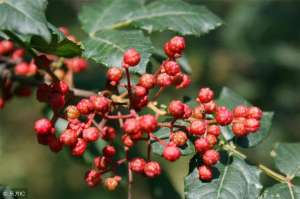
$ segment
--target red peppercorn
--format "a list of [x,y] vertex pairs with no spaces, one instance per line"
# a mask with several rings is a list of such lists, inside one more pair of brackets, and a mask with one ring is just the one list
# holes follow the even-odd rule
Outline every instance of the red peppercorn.
[[106,76],[111,85],[116,86],[114,85],[118,84],[121,79],[123,74],[123,70],[121,68],[117,67],[111,67],[107,72]]
[[75,130],[70,129],[66,129],[60,136],[60,141],[62,144],[72,146],[76,144],[77,140],[77,134]]
[[172,38],[169,42],[169,49],[173,52],[177,54],[181,54],[184,49],[185,49],[186,45],[185,46],[185,41],[184,37],[178,36],[176,36]]
[[98,112],[103,114],[108,112],[110,109],[111,104],[111,100],[103,96],[91,96],[90,99],[91,103],[92,102],[94,109]]
[[86,70],[88,66],[88,62],[83,58],[77,57],[69,59],[68,59],[64,62],[69,69],[76,73],[82,72],[82,71]]
[[103,155],[106,157],[111,158],[116,154],[116,150],[114,146],[108,145],[104,147],[102,153],[103,151]]
[[159,176],[161,172],[161,168],[159,163],[154,161],[151,161],[147,163],[146,164],[144,167],[144,172],[147,177],[153,178]]
[[25,76],[27,75],[29,71],[29,67],[28,63],[24,62],[22,62],[16,65],[15,66],[14,71],[16,75]]
[[226,125],[230,124],[231,123],[233,119],[233,115],[231,111],[229,111],[226,107],[222,106],[220,107],[218,107],[216,111],[215,118],[218,123],[223,126]]
[[167,87],[171,85],[172,84],[172,80],[171,76],[167,75],[169,74],[164,73],[160,73],[159,75],[158,73],[156,80],[156,84],[160,87]]
[[139,118],[140,124],[140,128],[141,126],[142,131],[147,132],[152,132],[156,130],[158,126],[158,123],[156,117],[150,114],[146,114],[148,115],[144,115]]
[[148,93],[148,91],[145,87],[141,86],[134,86],[132,91],[134,96],[137,97],[143,97],[147,95]]
[[169,144],[169,145],[164,148],[162,156],[167,160],[171,161],[175,161],[180,158],[181,154],[180,150],[174,145]]
[[62,150],[63,146],[61,142],[60,143],[59,139],[56,138],[54,134],[50,134],[52,135],[48,135],[47,140],[48,138],[48,145],[51,151],[55,153],[57,153]]
[[212,170],[209,166],[203,165],[198,168],[199,178],[204,181],[211,181],[213,176]]
[[209,101],[211,102],[205,103],[203,104],[205,111],[205,112],[210,114],[215,112],[217,107],[217,105],[214,100]]
[[238,105],[240,106],[236,106],[233,110],[233,116],[236,117],[246,117],[248,113],[248,107],[243,105]]
[[202,154],[203,153],[210,149],[211,149],[211,145],[208,140],[209,139],[203,138],[199,138],[197,139],[196,139],[194,143],[195,149],[197,152]]
[[95,170],[90,170],[86,172],[85,176],[85,180],[88,186],[90,187],[94,187],[99,184],[99,183],[101,179],[101,173]]
[[23,57],[25,54],[25,50],[21,48],[15,50],[14,51],[11,56],[11,59],[14,60],[18,60],[22,58],[23,58]]
[[102,156],[97,156],[99,157],[95,157],[94,160],[94,164],[96,167],[97,168],[100,170],[104,170],[107,169],[107,168],[109,165],[110,160],[106,157],[104,156],[100,157]]
[[250,119],[246,119],[245,123],[245,127],[248,132],[252,132],[253,133],[257,131],[260,127],[260,121],[256,119],[252,118],[248,118]]
[[48,138],[49,134],[44,134],[46,135],[42,134],[37,134],[36,137],[37,135],[37,140],[39,144],[44,145],[48,145],[48,141],[49,139]]
[[66,116],[68,120],[71,120],[76,119],[80,117],[80,113],[77,108],[76,106],[71,105],[67,107],[66,110]]
[[130,49],[129,49],[125,52],[123,57],[124,67],[128,68],[128,67],[132,66],[136,66],[140,61],[141,57],[140,53],[137,52],[136,49],[132,48]]
[[40,119],[35,122],[34,129],[37,134],[43,135],[51,133],[54,133],[53,125],[52,125],[51,121],[46,118],[41,118],[43,119]]
[[210,145],[214,146],[217,142],[217,140],[216,136],[215,136],[211,134],[207,134],[206,138],[210,144]]
[[166,44],[165,42],[164,49],[164,50],[166,54],[169,58],[174,58],[176,53],[174,52],[170,49],[170,44],[168,41]]
[[144,168],[146,164],[146,161],[144,159],[140,158],[135,158],[131,160],[129,164],[130,164],[130,169],[135,172],[139,173],[143,173],[144,172]]
[[205,115],[205,110],[203,105],[201,103],[201,105],[194,107],[193,112],[192,114],[194,118],[199,119],[203,119]]
[[156,83],[156,79],[154,75],[150,74],[143,74],[140,78],[138,84],[138,85],[142,86],[147,89],[152,89],[154,87]]
[[206,103],[212,100],[214,96],[214,92],[209,88],[201,88],[198,94],[198,100],[202,103]]
[[207,123],[203,120],[196,120],[192,121],[189,127],[189,132],[194,135],[203,135],[206,131],[207,127]]
[[249,107],[248,110],[247,117],[250,118],[256,119],[259,120],[261,119],[263,114],[262,110],[257,107],[256,107],[252,106],[254,107]]
[[94,112],[94,106],[93,104],[90,100],[86,99],[81,99],[83,100],[80,100],[76,106],[79,112],[82,114],[86,115],[92,112],[93,110]]
[[85,151],[87,147],[87,145],[86,141],[80,138],[78,138],[77,142],[72,148],[72,155],[75,156],[82,156]]
[[6,40],[2,40],[0,43],[1,47],[0,54],[3,54],[8,53],[13,50],[14,46],[14,43],[12,41]]
[[217,137],[220,135],[221,130],[219,126],[217,125],[210,125],[207,130],[207,133],[213,135]]
[[212,149],[211,149],[209,150],[208,150],[204,153],[202,159],[203,157],[203,161],[205,165],[210,166],[214,165],[219,161],[220,157],[220,156],[219,152],[216,151]]
[[99,130],[95,127],[90,127],[85,129],[84,129],[82,133],[82,135],[83,139],[87,142],[94,142],[98,140],[100,134]]
[[52,108],[52,109],[56,110],[62,108],[65,104],[66,100],[65,102],[65,96],[59,93],[52,93],[49,98],[49,102]]
[[189,76],[185,74],[182,75],[182,81],[181,79],[180,83],[176,84],[176,89],[179,89],[186,88],[191,84],[191,80]]
[[191,117],[192,115],[192,109],[186,104],[184,104],[184,113],[182,117],[183,119],[187,119]]
[[4,108],[5,104],[5,100],[1,97],[0,98],[0,110]]
[[185,111],[185,107],[183,103],[181,101],[177,100],[173,100],[173,102],[172,100],[168,107],[168,111],[173,117],[178,118],[182,118],[185,112],[183,111]]
[[132,147],[134,144],[134,142],[129,135],[123,135],[122,138],[122,142],[125,146],[130,147]]
[[110,127],[107,126],[106,128],[105,126],[101,132],[101,135],[102,139],[107,140],[114,140],[116,136],[116,130],[114,128]]
[[134,118],[129,118],[131,119],[126,119],[124,123],[123,128],[124,132],[130,134],[136,134],[140,132],[141,131],[141,127],[139,122],[138,120]]
[[163,67],[166,73],[171,76],[174,76],[181,72],[181,71],[180,67],[178,63],[174,61],[166,61],[163,63]]
[[233,132],[235,136],[240,137],[246,136],[248,134],[248,130],[247,132],[244,122],[234,122],[232,125],[232,132]]
[[172,142],[177,146],[182,146],[186,144],[188,138],[187,137],[186,133],[182,131],[178,131],[172,134],[171,135],[171,142]]

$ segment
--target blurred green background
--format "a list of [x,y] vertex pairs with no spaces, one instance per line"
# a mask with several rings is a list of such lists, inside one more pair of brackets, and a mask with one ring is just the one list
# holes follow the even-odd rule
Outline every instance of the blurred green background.
[[[273,167],[269,154],[274,144],[280,141],[296,142],[300,140],[299,128],[300,122],[300,4],[298,0],[267,1],[199,0],[190,0],[191,3],[205,5],[224,20],[224,25],[208,34],[199,38],[187,37],[187,47],[186,54],[193,71],[192,76],[193,84],[189,89],[185,89],[185,95],[195,97],[200,86],[210,86],[219,92],[223,85],[229,87],[239,93],[251,102],[267,110],[275,110],[275,116],[270,135],[265,141],[255,148],[244,151],[250,156],[250,160],[255,163],[262,162],[269,166]],[[80,198],[92,199],[97,198],[126,198],[124,187],[113,193],[109,193],[100,186],[92,190],[87,188],[83,179],[84,172],[91,166],[82,164],[71,159],[66,153],[54,154],[50,152],[48,148],[37,144],[32,128],[34,121],[42,115],[43,104],[37,103],[33,97],[24,99],[13,99],[0,114],[0,183],[17,188],[28,188],[30,198],[56,199],[69,198],[75,199]],[[72,33],[82,39],[85,35],[81,31],[77,16],[81,6],[92,2],[87,0],[50,0],[47,12],[47,16],[50,22],[58,26],[65,26],[70,27]],[[188,156],[175,163],[167,164],[163,160],[164,172],[172,183],[163,188],[171,191],[172,184],[183,198],[183,179],[188,169]],[[171,198],[162,193],[157,184],[163,182],[159,179],[151,181],[136,176],[137,180],[134,183],[133,198]],[[104,84],[102,78],[105,70],[101,69],[93,63],[88,72],[76,76],[77,85],[86,88],[99,88]],[[151,38],[159,47],[173,35],[169,33],[157,33]],[[179,98],[183,92],[170,89],[160,101],[165,102],[172,98]],[[273,182],[265,176],[264,180],[267,185],[271,185]],[[87,80],[93,84],[86,84]]]

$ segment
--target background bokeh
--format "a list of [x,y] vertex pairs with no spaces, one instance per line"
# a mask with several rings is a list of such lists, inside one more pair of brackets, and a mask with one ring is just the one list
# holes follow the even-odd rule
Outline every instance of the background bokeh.
[[[188,89],[184,89],[185,95],[196,96],[198,88],[202,86],[209,86],[218,91],[224,86],[230,87],[253,103],[267,110],[275,110],[275,116],[270,135],[265,141],[255,148],[245,151],[250,157],[251,162],[255,163],[262,162],[269,166],[273,167],[269,154],[276,142],[293,142],[300,141],[300,31],[300,1],[285,0],[269,1],[198,0],[190,0],[191,3],[205,5],[224,20],[224,25],[208,34],[199,38],[187,37],[187,47],[186,54],[193,71],[192,75],[193,85]],[[109,193],[100,187],[92,190],[87,188],[82,177],[89,166],[73,160],[65,153],[53,154],[48,149],[37,144],[32,128],[35,119],[41,116],[43,105],[39,103],[32,97],[24,99],[13,99],[0,114],[0,183],[18,188],[28,188],[30,198],[56,199],[69,198],[75,199],[84,197],[88,199],[101,198],[109,199],[120,198],[126,198],[125,189],[121,188],[113,193]],[[86,35],[81,31],[77,15],[81,5],[93,2],[86,0],[50,0],[47,12],[47,16],[50,22],[58,26],[64,25],[70,27],[72,33],[82,39]],[[167,189],[173,186],[183,197],[183,180],[188,168],[188,157],[172,164],[167,164],[163,161],[165,177],[170,178],[170,184],[166,184]],[[76,77],[76,84],[83,88],[101,88],[104,83],[102,78],[105,70],[92,63],[89,71]],[[163,183],[160,179],[149,182],[149,180],[138,177],[134,184],[134,198],[162,198],[161,190],[157,189],[153,190],[153,184]],[[155,33],[151,39],[160,47],[170,37],[171,33]],[[183,92],[170,89],[160,101],[165,102],[172,98],[179,98]],[[271,185],[273,181],[265,177],[264,180],[266,184]]]

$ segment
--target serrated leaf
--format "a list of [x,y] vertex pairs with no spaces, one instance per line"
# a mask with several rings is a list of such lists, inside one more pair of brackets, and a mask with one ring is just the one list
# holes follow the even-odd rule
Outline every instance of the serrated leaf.
[[202,182],[199,178],[198,171],[195,167],[190,174],[185,178],[185,193],[186,199],[246,199],[257,199],[262,188],[260,181],[259,183],[260,170],[253,166],[247,165],[245,161],[235,158],[231,161],[230,157],[226,160],[222,161],[216,165],[214,175],[214,179],[210,182]]
[[269,188],[267,188],[259,198],[260,199],[300,199],[300,187],[296,185],[289,187],[287,183],[279,183],[281,184],[276,184]]
[[[169,142],[170,130],[169,128],[161,128],[153,134],[159,138],[163,141],[167,143]],[[188,155],[195,153],[194,147],[193,143],[189,140],[188,140],[185,146],[179,147],[180,151],[183,156]],[[153,153],[157,154],[158,155],[162,155],[164,148],[160,143],[154,140],[151,140],[152,149]]]
[[[252,147],[258,144],[264,139],[268,136],[271,126],[274,113],[272,112],[263,112],[263,116],[260,122],[260,128],[256,133],[252,133],[245,137],[241,138],[237,138],[237,141],[236,139],[238,145],[244,147]],[[235,106],[240,105],[252,106],[249,102],[239,95],[232,90],[226,87],[224,87],[221,92],[217,102],[220,105],[225,106],[232,110]],[[231,127],[226,126],[221,128],[222,135],[226,138],[224,139],[231,140],[234,136],[234,135],[231,130]]]
[[300,143],[279,143],[275,148],[272,154],[274,154],[274,159],[276,167],[283,173],[292,178],[296,177],[300,177]]
[[51,35],[47,25],[47,21],[44,13],[45,13],[47,2],[46,0],[28,0],[24,1],[20,0],[0,0],[0,29],[15,32],[19,34],[28,35],[35,35],[39,36],[43,38],[50,43]]
[[140,74],[145,73],[147,64],[150,56],[152,52],[152,45],[149,39],[145,37],[141,31],[106,31],[102,32],[98,32],[93,36],[83,42],[85,48],[84,55],[86,57],[94,60],[98,63],[102,63],[108,67],[116,66],[120,66],[122,61],[123,55],[126,50],[130,48],[135,48],[141,55],[141,59],[140,63],[136,66],[129,69],[133,72],[140,73]]

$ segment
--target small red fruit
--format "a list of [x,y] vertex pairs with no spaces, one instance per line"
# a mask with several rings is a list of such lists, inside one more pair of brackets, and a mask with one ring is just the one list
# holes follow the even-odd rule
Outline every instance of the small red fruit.
[[116,154],[116,150],[114,146],[108,145],[104,147],[102,153],[103,151],[103,155],[106,157],[111,158]]
[[146,161],[144,159],[140,158],[135,158],[131,160],[129,164],[130,164],[130,169],[135,172],[139,173],[143,173],[144,172],[144,168],[146,164]]
[[226,107],[222,106],[220,107],[218,107],[216,111],[215,118],[218,123],[223,126],[226,125],[230,124],[231,123],[233,119],[233,115],[231,111],[229,111]]
[[214,146],[217,142],[217,140],[216,136],[215,136],[211,134],[207,134],[206,138],[210,144],[210,145]]
[[217,137],[220,135],[221,130],[219,126],[217,125],[210,125],[207,130],[207,133],[213,135]]
[[103,156],[102,157],[100,156],[96,157],[94,159],[94,164],[99,170],[103,170],[107,169],[109,162],[110,162],[108,158]]
[[46,118],[41,118],[43,119],[40,119],[35,122],[34,129],[37,134],[43,135],[51,133],[55,133],[53,131],[53,126],[51,122],[51,121]]
[[147,89],[152,89],[154,87],[156,83],[156,79],[154,75],[150,74],[143,74],[140,78],[138,84],[138,85],[142,86]]
[[203,105],[205,110],[205,112],[211,114],[209,113],[214,113],[216,111],[217,105],[214,100],[209,101],[208,103],[204,103]]
[[179,89],[186,88],[191,84],[191,80],[189,76],[185,74],[182,75],[182,79],[180,83],[181,84],[177,84],[176,86],[176,89]]
[[119,183],[118,180],[113,177],[108,177],[110,178],[106,178],[104,183],[104,187],[109,191],[114,191],[117,187]]
[[185,112],[185,107],[183,103],[181,101],[177,100],[173,100],[173,102],[172,100],[168,107],[168,111],[173,117],[178,118],[182,118]]
[[98,140],[100,134],[99,130],[95,127],[90,127],[85,129],[84,129],[82,133],[82,135],[83,139],[87,142],[94,142]]
[[72,151],[72,155],[75,156],[82,156],[85,151],[87,147],[87,145],[86,141],[82,140],[84,139],[78,138],[77,143],[73,146]]
[[158,123],[156,117],[150,114],[146,114],[148,115],[144,115],[139,118],[140,124],[140,128],[141,126],[142,131],[147,132],[152,132],[156,130],[158,126]]
[[216,151],[212,149],[211,149],[209,150],[208,150],[204,153],[202,159],[203,157],[203,161],[205,165],[210,166],[214,165],[219,161],[220,157],[220,156],[219,152]]
[[111,85],[115,86],[121,79],[123,74],[123,70],[121,68],[117,67],[111,67],[107,72],[106,76],[108,80],[109,80]]
[[88,186],[90,187],[94,187],[99,184],[99,183],[101,179],[101,173],[95,170],[90,170],[86,172],[85,176],[85,180]]
[[138,120],[134,118],[129,118],[131,119],[128,119],[124,122],[123,129],[125,133],[132,134],[136,134],[140,132],[141,131],[141,127],[139,122]]
[[68,129],[64,131],[60,136],[60,142],[64,144],[65,145],[67,145],[72,146],[76,144],[77,140],[77,135],[76,131],[71,129]]
[[115,139],[116,135],[116,130],[114,128],[107,126],[108,127],[104,127],[100,134],[101,134],[102,139],[107,140],[111,140]]
[[47,140],[48,138],[48,145],[51,151],[55,153],[57,153],[62,150],[63,146],[61,142],[60,143],[59,139],[56,138],[54,134],[50,134],[52,135],[48,135]]
[[147,177],[153,178],[159,176],[161,172],[161,168],[159,163],[154,161],[151,161],[147,163],[146,164],[144,168],[144,172]]
[[27,75],[29,71],[29,67],[28,63],[24,62],[20,62],[22,63],[17,64],[14,69],[14,71],[16,75],[25,76]]
[[259,120],[261,119],[263,114],[262,110],[257,107],[256,107],[252,106],[254,107],[249,107],[248,110],[247,117],[250,118],[256,119]]
[[233,110],[233,116],[237,118],[238,117],[246,117],[248,113],[248,107],[243,105],[238,105],[240,106],[236,106]]
[[171,135],[171,142],[172,142],[177,146],[182,146],[186,144],[188,138],[187,137],[186,133],[182,131],[178,131],[172,134]]
[[246,119],[245,123],[245,127],[248,132],[252,132],[253,133],[257,131],[260,127],[260,121],[256,119],[252,118],[248,118],[250,119]]
[[140,53],[137,52],[136,49],[132,48],[130,49],[129,49],[125,52],[123,57],[124,67],[128,68],[128,67],[132,66],[136,66],[140,61],[141,57]]
[[207,123],[203,120],[196,120],[192,121],[189,127],[189,132],[194,135],[203,135],[206,131],[207,127]]
[[91,96],[90,99],[91,103],[92,102],[94,109],[98,112],[103,113],[101,114],[107,113],[110,109],[111,104],[111,100],[103,96]]
[[172,38],[168,43],[169,43],[168,46],[171,51],[177,54],[181,54],[184,49],[185,49],[186,45],[185,46],[185,41],[184,37],[178,36],[176,36]]
[[203,119],[205,115],[205,110],[203,105],[202,104],[198,106],[196,106],[193,110],[193,117],[197,119]]
[[211,181],[213,176],[212,170],[209,166],[203,165],[198,168],[199,178],[204,181]]
[[76,57],[74,58],[73,58],[65,60],[65,63],[68,68],[74,72],[77,73],[81,72],[87,69],[88,65],[88,63],[84,58]]
[[67,107],[66,110],[66,116],[68,120],[71,120],[76,119],[80,117],[80,113],[77,108],[76,106],[71,105]]
[[198,96],[198,100],[202,103],[207,103],[212,100],[214,96],[214,92],[209,88],[201,88],[199,91]]
[[160,87],[166,87],[171,85],[172,84],[172,80],[171,76],[167,75],[169,74],[164,73],[160,73],[159,75],[158,73],[156,80],[156,84]]
[[197,139],[196,139],[194,144],[195,148],[196,151],[201,154],[205,152],[210,149],[211,149],[211,146],[208,140],[209,139],[203,138],[199,138]]
[[175,161],[180,158],[181,154],[180,150],[177,147],[173,145],[169,145],[165,147],[163,151],[163,154],[162,154],[165,159],[171,161]]
[[81,99],[83,100],[80,100],[76,106],[78,110],[80,113],[85,115],[91,113],[93,110],[94,112],[94,106],[92,102],[90,100],[86,99]]
[[174,76],[181,72],[181,71],[180,67],[178,63],[174,61],[166,61],[163,63],[163,67],[166,73],[171,76]]

